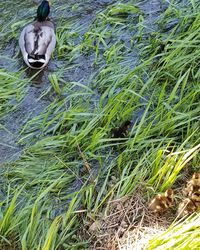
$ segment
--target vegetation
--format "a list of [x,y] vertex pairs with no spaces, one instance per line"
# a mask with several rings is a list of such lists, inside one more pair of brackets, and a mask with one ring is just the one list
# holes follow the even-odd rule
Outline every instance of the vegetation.
[[[16,143],[22,152],[19,158],[1,165],[0,234],[0,249],[46,250],[63,249],[89,249],[94,239],[83,235],[81,230],[86,229],[107,213],[109,201],[127,196],[134,196],[137,189],[142,188],[142,195],[146,201],[153,195],[170,187],[176,187],[178,181],[185,178],[185,169],[189,168],[190,173],[199,170],[199,156],[200,132],[199,128],[200,108],[199,102],[200,90],[199,48],[200,34],[200,4],[198,0],[189,0],[184,3],[171,1],[154,24],[140,7],[145,1],[110,1],[110,4],[88,1],[83,5],[81,1],[53,1],[52,16],[57,26],[57,47],[50,65],[44,72],[29,74],[17,52],[18,48],[17,41],[20,30],[34,16],[36,5],[29,1],[7,1],[0,6],[4,10],[0,17],[1,40],[0,47],[1,51],[0,62],[2,69],[0,73],[0,107],[1,127],[10,130],[5,118],[21,111],[24,99],[30,94],[36,79],[45,84],[38,93],[38,103],[45,102],[45,108],[38,107],[37,115],[30,115],[27,107],[28,120],[21,119],[21,125],[17,128]],[[158,238],[149,241],[147,249],[168,249],[172,246],[176,249],[196,249],[200,248],[199,233],[199,214],[187,220],[173,224]]]

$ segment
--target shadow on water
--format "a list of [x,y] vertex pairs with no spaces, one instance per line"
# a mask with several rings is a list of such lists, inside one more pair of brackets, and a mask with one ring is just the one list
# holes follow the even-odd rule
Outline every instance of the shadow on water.
[[[89,56],[81,56],[73,62],[77,66],[67,69],[70,64],[61,58],[58,59],[54,58],[44,70],[38,73],[29,69],[25,70],[22,76],[28,79],[32,78],[31,83],[27,81],[27,91],[26,95],[14,111],[1,118],[0,125],[0,163],[4,163],[9,161],[13,161],[20,157],[23,147],[16,142],[20,139],[20,132],[22,128],[29,120],[38,115],[52,102],[46,95],[42,95],[42,93],[46,92],[50,85],[48,75],[59,70],[64,71],[63,76],[66,81],[80,82],[86,85],[89,78],[95,70],[92,64],[93,62],[93,58]],[[72,0],[66,1],[62,0],[56,2],[52,9],[52,16],[56,24],[60,17],[65,18],[68,20],[75,20],[85,27],[80,31],[80,37],[85,32],[92,23],[96,14],[110,5],[117,2],[112,0],[84,1],[76,1]],[[19,49],[17,40],[18,34],[15,39],[11,38],[4,47],[1,47],[0,54],[0,67],[9,72],[16,72],[27,67],[23,64]],[[4,14],[5,12],[9,21],[12,17],[15,22],[34,15],[36,4],[41,1],[32,1],[32,4],[21,3],[21,1],[16,1],[15,6],[18,10],[15,16],[9,8],[12,4],[12,1],[8,1],[7,10],[4,6]],[[161,0],[147,1],[142,1],[138,5],[146,15],[147,25],[150,29],[154,29],[153,24],[155,20],[163,10],[161,7]],[[4,17],[1,14],[0,19]],[[17,7],[17,4],[22,7]]]

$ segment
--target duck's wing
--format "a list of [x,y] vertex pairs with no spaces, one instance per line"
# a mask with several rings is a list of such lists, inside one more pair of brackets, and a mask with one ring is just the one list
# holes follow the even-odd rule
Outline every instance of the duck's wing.
[[56,43],[56,36],[54,30],[54,28],[49,27],[50,31],[49,29],[49,40],[50,38],[48,46],[46,48],[46,54],[47,60],[49,60],[54,49],[55,49]]
[[43,25],[44,26],[41,26],[40,30],[37,35],[35,39],[34,48],[34,54],[43,55],[45,55],[46,59],[49,60],[52,52],[53,52],[54,49],[56,44],[56,40],[54,31],[51,27]]
[[[26,61],[27,59],[27,57],[30,52],[34,47],[34,38],[33,33],[34,35],[33,31],[34,27],[32,24],[30,24],[23,28],[23,29],[20,35],[19,40],[19,45],[23,56]],[[29,39],[27,39],[27,34],[28,36]]]

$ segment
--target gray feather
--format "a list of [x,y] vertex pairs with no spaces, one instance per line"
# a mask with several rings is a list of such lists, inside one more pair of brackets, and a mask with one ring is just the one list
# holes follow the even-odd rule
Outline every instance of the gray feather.
[[55,47],[56,43],[56,41],[53,22],[49,21],[41,22],[36,21],[31,24],[27,25],[22,31],[19,39],[19,43],[21,51],[23,55],[24,60],[29,67],[31,66],[28,62],[28,55],[32,56],[32,58],[36,57],[40,55],[45,55],[46,62],[45,62],[44,66],[47,64]]

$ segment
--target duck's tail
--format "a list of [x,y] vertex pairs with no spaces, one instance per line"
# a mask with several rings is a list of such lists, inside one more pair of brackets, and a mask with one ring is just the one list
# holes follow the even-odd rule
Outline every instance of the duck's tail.
[[36,69],[40,69],[40,68],[44,67],[45,62],[46,64],[45,55],[28,55],[28,61],[31,67]]

